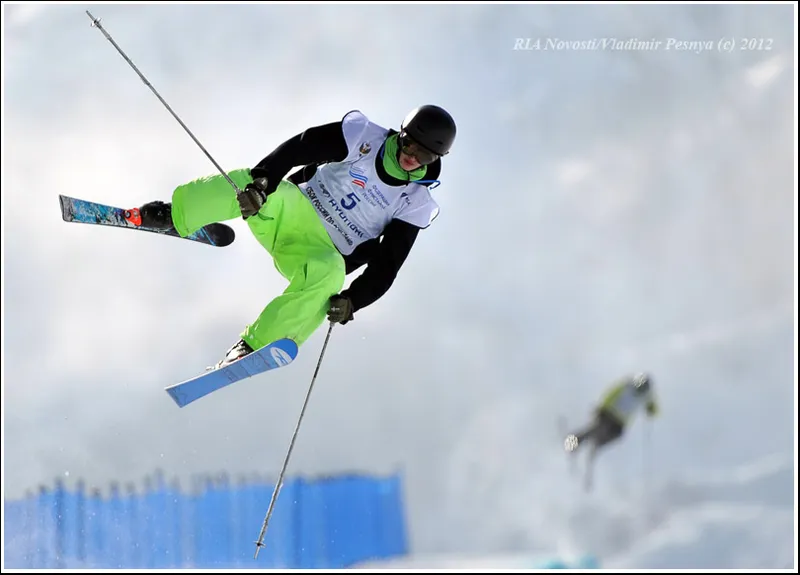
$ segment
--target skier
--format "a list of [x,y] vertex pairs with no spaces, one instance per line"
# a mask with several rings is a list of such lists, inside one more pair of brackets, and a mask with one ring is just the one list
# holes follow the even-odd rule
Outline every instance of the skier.
[[658,405],[651,376],[645,373],[639,373],[631,377],[622,378],[614,383],[603,395],[594,412],[593,421],[583,429],[567,435],[564,441],[564,449],[569,453],[575,454],[579,447],[589,440],[591,446],[589,464],[586,482],[588,487],[591,480],[590,466],[598,450],[620,439],[638,409],[643,407],[649,419],[658,415]]
[[[132,224],[174,230],[184,237],[211,223],[243,217],[254,236],[272,257],[276,270],[290,282],[284,292],[270,301],[255,320],[245,327],[238,340],[215,367],[223,367],[281,338],[290,338],[300,347],[325,320],[344,325],[354,319],[354,314],[377,301],[391,286],[421,230],[429,227],[440,211],[430,192],[431,184],[440,184],[441,157],[448,154],[456,136],[456,124],[449,112],[435,105],[421,105],[407,114],[398,131],[375,124],[357,109],[347,113],[341,121],[311,127],[286,141],[252,168],[235,169],[227,174],[240,190],[238,194],[221,174],[200,178],[176,187],[169,202],[153,201],[132,210]],[[347,275],[367,264],[362,274],[342,290]],[[287,177],[292,168],[300,168]]]

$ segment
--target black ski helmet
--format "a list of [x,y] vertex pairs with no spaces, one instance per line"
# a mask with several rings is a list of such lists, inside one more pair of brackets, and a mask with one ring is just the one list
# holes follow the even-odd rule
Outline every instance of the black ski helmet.
[[456,137],[456,125],[451,115],[441,107],[433,105],[423,105],[409,112],[401,124],[401,134],[406,134],[413,140],[430,151],[440,156],[447,155]]

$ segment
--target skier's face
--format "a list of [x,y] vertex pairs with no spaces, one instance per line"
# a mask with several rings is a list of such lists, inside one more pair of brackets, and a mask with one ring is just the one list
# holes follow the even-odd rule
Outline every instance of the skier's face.
[[409,172],[421,167],[421,165],[415,156],[409,155],[402,151],[401,151],[399,155],[399,162],[402,169]]
[[425,165],[433,163],[439,156],[424,147],[405,134],[401,134],[399,140],[400,155],[398,159],[403,169],[407,171],[411,171]]

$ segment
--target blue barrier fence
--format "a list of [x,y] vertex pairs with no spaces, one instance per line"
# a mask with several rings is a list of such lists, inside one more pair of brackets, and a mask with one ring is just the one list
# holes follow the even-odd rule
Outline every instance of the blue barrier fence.
[[96,489],[89,494],[80,483],[73,489],[67,489],[58,481],[53,489],[40,488],[39,493],[20,500],[4,501],[4,543],[5,567],[42,569],[75,568],[105,569],[230,568],[278,568],[327,569],[346,568],[358,562],[407,555],[408,549],[401,480],[399,476],[379,477],[346,475],[318,478],[286,478],[280,493],[258,559],[254,559],[255,546],[275,484],[261,480],[231,482],[225,477],[197,480],[191,492],[185,492],[174,482],[167,486],[160,476],[148,481],[138,493],[130,484],[124,491],[112,484],[105,494]]

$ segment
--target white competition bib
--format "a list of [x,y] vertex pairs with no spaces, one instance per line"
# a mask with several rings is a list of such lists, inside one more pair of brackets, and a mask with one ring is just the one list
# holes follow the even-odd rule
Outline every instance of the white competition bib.
[[361,243],[379,237],[387,224],[393,219],[399,219],[421,228],[428,227],[438,214],[439,208],[424,185],[414,183],[398,186],[390,186],[381,182],[375,169],[376,158],[381,146],[388,135],[388,130],[371,122],[359,111],[352,111],[344,117],[343,130],[348,149],[348,156],[344,161],[322,165],[308,182],[302,183],[298,186],[315,208],[335,245],[343,255],[349,255]]
[[640,397],[635,389],[632,385],[626,385],[615,401],[614,408],[627,419],[632,416],[637,409],[640,403]]

